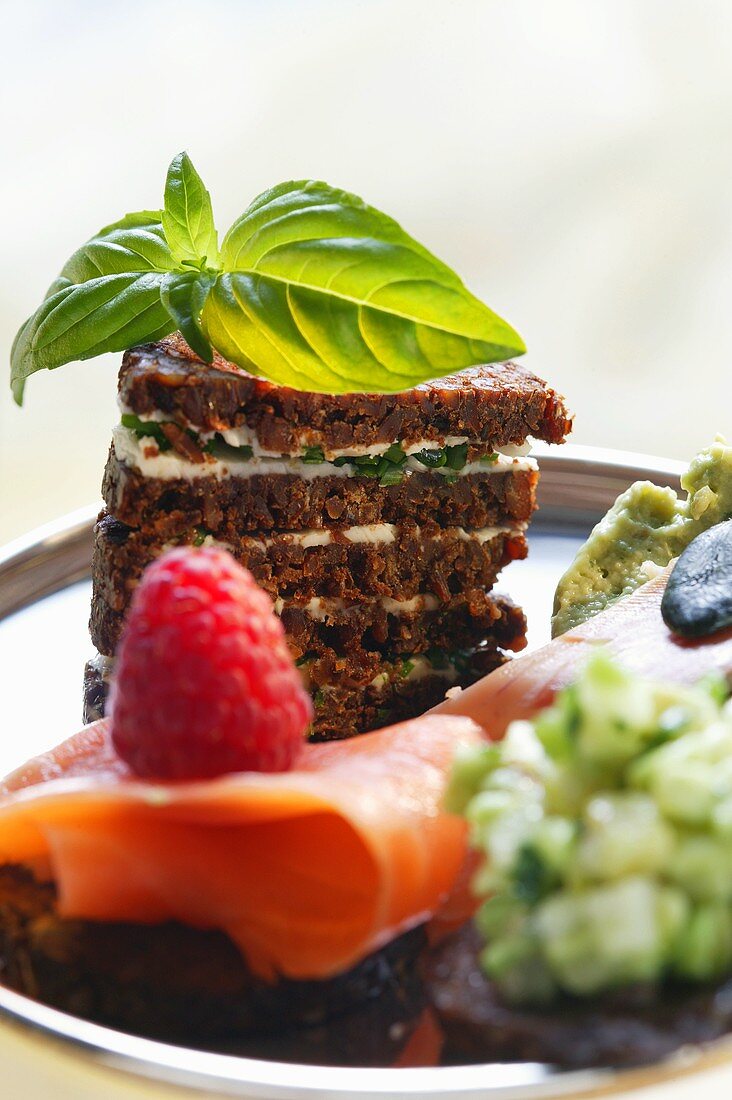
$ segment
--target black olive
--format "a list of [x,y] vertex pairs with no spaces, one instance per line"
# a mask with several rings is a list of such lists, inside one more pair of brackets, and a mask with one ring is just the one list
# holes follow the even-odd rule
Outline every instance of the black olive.
[[710,528],[696,537],[681,555],[670,575],[661,605],[661,612],[665,623],[674,633],[684,637],[703,637],[732,625],[732,518]]

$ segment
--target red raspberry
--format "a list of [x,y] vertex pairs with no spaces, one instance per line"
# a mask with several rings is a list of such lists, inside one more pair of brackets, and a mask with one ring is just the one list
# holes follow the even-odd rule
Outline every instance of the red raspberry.
[[304,733],[312,717],[312,705],[286,645],[283,629],[269,598],[227,552],[210,548],[199,550],[181,548],[165,553],[147,569],[134,597],[117,653],[116,676],[110,699],[112,738],[116,750],[138,776],[172,779],[205,778],[242,770],[283,771],[292,766],[302,746]]

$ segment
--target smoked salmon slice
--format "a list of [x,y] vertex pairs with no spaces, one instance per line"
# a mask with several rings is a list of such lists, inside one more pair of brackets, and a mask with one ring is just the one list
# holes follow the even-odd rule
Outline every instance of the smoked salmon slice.
[[114,754],[106,719],[91,725],[65,743],[14,772],[0,787],[0,862],[26,865],[56,882],[60,917],[151,923],[177,920],[196,927],[223,929],[238,946],[252,969],[263,977],[326,978],[341,973],[406,930],[430,919],[448,905],[452,921],[458,897],[468,918],[475,904],[460,887],[466,852],[465,822],[441,808],[455,749],[480,739],[483,731],[466,718],[424,717],[350,740],[305,746],[298,767],[284,774],[240,773],[202,782],[166,784],[138,781]]
[[511,721],[530,717],[539,710],[551,704],[557,692],[574,681],[593,650],[601,646],[625,668],[647,678],[665,679],[681,684],[694,684],[710,672],[732,675],[732,629],[705,638],[692,640],[678,638],[671,633],[662,619],[660,606],[670,569],[588,621],[558,637],[537,651],[512,661],[433,709],[432,714],[468,716],[481,725],[494,740],[502,737]]

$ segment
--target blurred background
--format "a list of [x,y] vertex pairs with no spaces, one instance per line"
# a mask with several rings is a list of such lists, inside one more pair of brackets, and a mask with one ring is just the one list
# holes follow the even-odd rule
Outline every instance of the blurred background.
[[[728,0],[314,0],[152,0],[112,5],[87,0],[0,2],[5,47],[0,75],[3,259],[0,269],[0,343],[6,365],[12,338],[71,252],[98,228],[130,210],[160,206],[167,162],[186,147],[213,195],[220,232],[265,187],[288,178],[317,177],[360,194],[391,215],[460,273],[469,287],[518,328],[530,347],[525,363],[565,392],[577,415],[575,441],[687,458],[719,431],[732,435],[732,8]],[[31,378],[22,411],[13,406],[6,380],[0,387],[0,541],[97,498],[113,421],[117,355]]]

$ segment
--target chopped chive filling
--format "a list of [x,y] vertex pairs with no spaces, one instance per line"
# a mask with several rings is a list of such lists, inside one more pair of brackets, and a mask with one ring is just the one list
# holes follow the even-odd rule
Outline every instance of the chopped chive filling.
[[300,459],[305,463],[310,464],[316,464],[323,463],[325,460],[324,453],[321,447],[316,446],[306,448]]
[[447,462],[447,456],[445,448],[426,448],[414,454],[414,458],[426,467],[436,469],[445,466]]
[[399,443],[391,445],[383,455],[342,456],[334,460],[334,465],[341,467],[348,465],[353,467],[354,476],[361,476],[378,480],[381,485],[385,486],[398,484],[403,480],[407,456]]
[[[411,457],[428,469],[439,469],[446,482],[453,483],[459,472],[466,466],[469,444],[465,443],[439,448],[426,448],[408,457],[400,442],[391,445],[382,455],[339,456],[331,461],[337,467],[352,466],[353,475],[378,480],[381,486],[399,485],[405,476],[407,459]],[[228,444],[219,432],[204,444],[192,430],[187,429],[188,434],[201,448],[204,452],[222,460],[250,460],[253,456],[253,449],[250,445],[235,446]],[[121,423],[140,438],[149,437],[154,438],[161,452],[169,450],[171,446],[163,431],[161,422],[142,420],[133,414],[124,413],[121,418]],[[299,457],[303,463],[317,465],[328,461],[321,446],[310,446]],[[481,457],[481,463],[491,464],[497,461],[499,456],[495,453]]]
[[458,445],[445,447],[445,451],[447,460],[445,465],[450,469],[456,471],[462,470],[467,461],[468,446],[467,442]]
[[238,461],[249,461],[253,456],[253,449],[250,445],[234,446],[227,443],[218,432],[212,439],[207,442],[203,449],[206,452],[221,460]]
[[716,981],[732,973],[732,701],[718,679],[689,688],[645,681],[623,670],[600,651],[588,663],[578,680],[532,720],[512,723],[503,741],[466,750],[456,758],[447,800],[450,809],[468,818],[472,845],[485,857],[472,886],[484,900],[475,922],[486,941],[480,963],[507,1001],[545,1003],[559,995],[590,996],[618,987],[669,980],[696,982]]
[[461,471],[466,464],[468,451],[468,442],[461,444],[439,448],[427,448],[414,454],[414,458],[427,467],[435,469],[444,467],[453,471]]
[[[206,453],[210,454],[219,459],[238,460],[250,460],[253,455],[253,449],[250,445],[236,446],[229,445],[220,433],[216,433],[210,440],[202,444],[198,435],[190,429],[186,429],[188,436]],[[120,417],[122,425],[135,433],[138,438],[153,438],[161,452],[169,451],[172,445],[165,435],[162,426],[164,422],[152,421],[145,421],[133,414],[125,413]]]
[[121,416],[121,422],[123,426],[134,432],[138,439],[147,438],[153,438],[161,451],[166,451],[171,448],[171,444],[166,437],[159,422],[153,421],[144,421],[133,414],[126,413]]
[[205,527],[201,525],[197,525],[195,528],[195,534],[192,543],[194,547],[201,547],[208,537],[213,537],[213,533],[211,532]]

